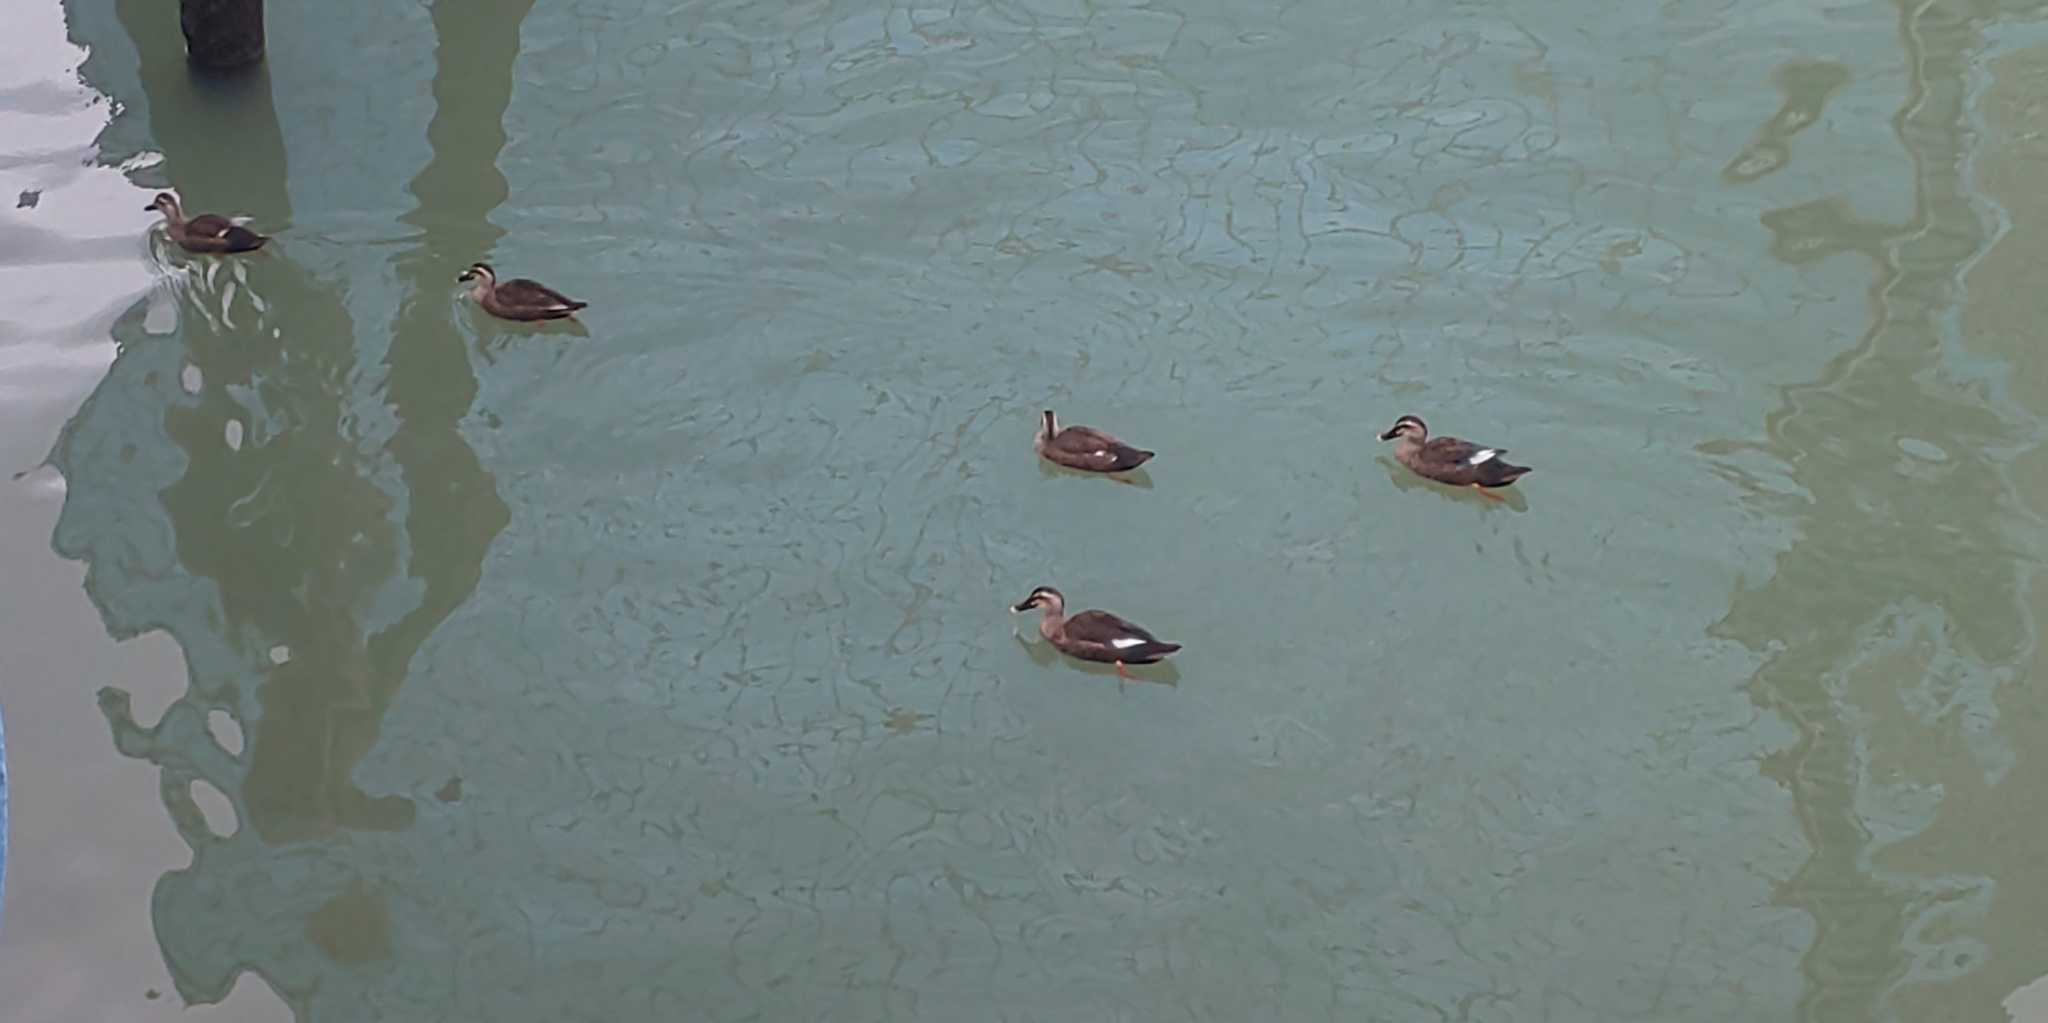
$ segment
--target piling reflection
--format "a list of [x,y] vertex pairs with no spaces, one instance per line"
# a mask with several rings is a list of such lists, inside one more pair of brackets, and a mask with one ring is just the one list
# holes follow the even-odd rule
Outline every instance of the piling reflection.
[[[1777,897],[1811,914],[1817,926],[1802,965],[1807,978],[1799,1018],[1846,1021],[1893,1017],[1914,989],[1945,985],[1979,970],[1984,950],[1959,922],[1977,912],[1999,879],[1957,859],[1927,857],[1906,870],[1896,854],[1925,842],[1957,808],[1946,781],[1911,768],[1927,745],[1959,747],[1977,785],[2001,773],[2014,752],[1994,694],[2025,675],[2035,656],[2036,613],[2014,556],[2031,526],[2018,507],[2005,458],[2024,443],[2025,431],[1956,368],[1946,337],[1960,300],[1960,276],[1994,241],[1963,171],[1971,154],[1968,57],[1983,48],[1977,10],[1966,4],[1909,6],[1901,25],[1912,85],[1898,127],[1916,169],[1913,217],[1901,225],[1861,218],[1842,198],[1826,198],[1765,214],[1774,257],[1798,266],[1850,251],[1876,262],[1872,327],[1813,382],[1789,387],[1767,422],[1763,450],[1781,463],[1801,498],[1789,500],[1754,487],[1752,501],[1772,515],[1791,515],[1800,530],[1766,583],[1740,593],[1716,631],[1765,657],[1749,688],[1756,702],[1797,726],[1799,739],[1767,760],[1763,770],[1788,789],[1811,855]],[[1963,1017],[1950,991],[1922,1006],[1946,1008],[1899,1018]],[[1740,445],[1713,445],[1731,479],[1742,477]],[[1729,180],[1753,180],[1745,154],[1729,167]]]
[[[1900,1018],[1999,1018],[2002,1010],[2024,1020],[2039,1014],[2040,977],[2048,973],[2048,953],[2039,942],[2039,923],[2048,907],[2048,890],[2038,883],[2040,822],[2048,820],[2048,792],[2037,781],[2048,768],[2048,717],[2040,713],[2039,680],[2048,678],[2048,653],[2039,641],[2048,613],[2048,594],[2035,557],[2015,558],[2028,643],[2024,657],[1994,673],[1958,673],[1944,657],[1919,676],[1930,683],[1885,696],[1909,712],[1913,726],[1887,765],[1895,787],[1941,792],[1940,808],[1924,830],[1900,841],[1877,860],[1885,870],[1948,879],[1929,899],[1928,933],[1943,940],[1923,943],[1922,967],[1896,997]],[[2043,292],[2035,285],[2048,239],[2048,209],[2036,184],[2045,146],[2038,130],[2038,105],[2048,78],[2048,48],[2038,46],[2009,54],[1990,66],[1992,79],[1975,106],[1988,128],[1973,179],[2006,213],[2007,231],[1967,275],[1968,296],[1960,321],[1963,344],[1974,353],[2001,360],[2010,398],[2035,418],[2048,413],[2048,361],[2037,338]],[[2048,502],[2039,445],[2021,455],[2006,469],[2022,511],[2037,517]],[[1917,646],[1940,649],[1930,636]]]
[[[510,519],[492,477],[459,429],[479,386],[469,353],[451,317],[450,282],[456,269],[497,237],[486,218],[507,191],[495,165],[524,5],[441,4],[433,14],[444,66],[465,68],[463,89],[436,73],[430,159],[409,186],[416,200],[393,261],[399,302],[388,328],[352,317],[342,272],[310,241],[235,264],[190,260],[182,272],[201,283],[232,279],[237,287],[184,288],[174,331],[134,310],[114,330],[121,349],[106,377],[67,427],[51,457],[70,486],[55,546],[88,566],[88,589],[115,636],[166,628],[185,650],[190,687],[153,726],[136,723],[120,690],[101,693],[118,749],[160,766],[165,806],[194,853],[191,866],[160,878],[153,906],[159,940],[181,995],[191,1003],[225,998],[242,969],[255,969],[303,1016],[316,990],[336,998],[350,968],[391,957],[393,911],[377,867],[347,854],[360,834],[406,830],[418,811],[406,794],[363,792],[354,777],[423,643],[475,589],[488,548]],[[262,72],[221,84],[188,77],[171,7],[117,0],[111,13],[140,55],[139,96],[124,96],[118,74],[101,87],[149,114],[148,134],[164,163],[138,172],[147,188],[175,181],[193,197],[280,226],[291,219],[285,144]],[[190,793],[196,783],[225,792],[240,822],[231,834],[209,827]],[[230,714],[247,740],[240,754],[222,748],[206,727],[212,711]],[[111,151],[137,126],[118,117],[103,140]],[[476,68],[495,68],[492,88],[475,87]],[[85,35],[97,21],[90,10],[73,23]],[[481,124],[496,134],[494,145],[477,144]],[[295,177],[345,172],[316,165]]]

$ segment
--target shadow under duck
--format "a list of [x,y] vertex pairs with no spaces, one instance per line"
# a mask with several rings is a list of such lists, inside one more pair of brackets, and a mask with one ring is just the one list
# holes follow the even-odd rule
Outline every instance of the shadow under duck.
[[239,253],[258,250],[271,239],[217,214],[201,214],[188,219],[184,215],[178,198],[171,192],[158,193],[151,203],[143,208],[147,211],[159,211],[164,215],[166,232],[172,241],[187,251],[197,253]]
[[1042,412],[1041,423],[1033,447],[1046,460],[1077,470],[1101,473],[1117,473],[1136,469],[1155,456],[1155,452],[1134,447],[1104,432],[1085,426],[1068,426],[1061,429],[1052,410]]
[[1034,589],[1023,601],[1012,607],[1012,612],[1021,613],[1040,607],[1044,611],[1039,624],[1039,633],[1057,649],[1070,656],[1089,661],[1114,664],[1119,678],[1128,679],[1126,664],[1152,664],[1181,649],[1181,645],[1160,640],[1146,629],[1116,615],[1100,610],[1085,610],[1070,616],[1066,616],[1064,597],[1056,588],[1042,586]]
[[586,307],[588,303],[572,299],[531,279],[516,278],[500,282],[489,264],[476,262],[458,276],[457,282],[470,284],[469,293],[486,311],[500,318],[518,321],[539,321],[565,318]]
[[1484,447],[1455,437],[1430,437],[1425,422],[1417,416],[1403,414],[1379,439],[1395,441],[1395,459],[1420,476],[1454,486],[1470,486],[1491,500],[1504,500],[1486,490],[1507,486],[1532,469],[1512,464],[1501,458],[1508,449]]

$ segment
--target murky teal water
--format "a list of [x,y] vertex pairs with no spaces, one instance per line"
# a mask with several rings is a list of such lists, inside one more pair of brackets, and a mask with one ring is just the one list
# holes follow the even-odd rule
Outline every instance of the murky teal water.
[[[182,838],[192,861],[161,872],[147,911],[178,1002],[214,1002],[253,972],[301,1019],[2003,1020],[2048,964],[2040,917],[2043,600],[2034,594],[2048,481],[2039,452],[2048,388],[2038,348],[2027,159],[2048,80],[2036,5],[1242,6],[472,3],[272,6],[268,73],[226,84],[190,78],[171,8],[138,0],[73,0],[64,7],[85,82],[115,111],[85,159],[133,182],[104,202],[58,188],[6,224],[95,237],[100,259],[155,272],[100,332],[116,346],[37,475],[63,495],[51,536],[115,638],[167,631],[188,674],[162,717],[130,712],[135,680],[50,671],[4,683],[98,699],[108,722],[63,756],[157,767],[121,828]],[[1044,583],[1188,645],[1133,687],[1049,653],[1006,607]],[[1375,435],[1406,412],[1536,467],[1500,505],[1407,477]],[[151,215],[58,229],[166,186],[278,236],[262,256],[222,263],[139,241]],[[1043,468],[1029,445],[1043,407],[1162,452],[1134,488]],[[453,276],[477,258],[592,302],[579,328],[508,327],[458,299]],[[30,760],[11,699],[17,789],[65,764]],[[120,977],[69,1007],[145,1004]],[[91,954],[91,938],[36,945],[48,959]]]

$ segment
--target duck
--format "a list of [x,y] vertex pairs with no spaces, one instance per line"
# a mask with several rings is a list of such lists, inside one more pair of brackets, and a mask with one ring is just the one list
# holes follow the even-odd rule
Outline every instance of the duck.
[[475,262],[456,279],[460,283],[473,283],[468,292],[486,311],[500,318],[519,321],[539,321],[565,318],[586,307],[588,303],[571,299],[548,287],[530,279],[517,278],[499,282],[492,267],[484,262]]
[[1013,613],[1024,613],[1036,607],[1044,610],[1038,628],[1041,636],[1063,653],[1083,660],[1114,664],[1120,679],[1129,680],[1126,664],[1153,664],[1182,649],[1182,644],[1163,641],[1141,626],[1106,611],[1085,610],[1071,616],[1065,615],[1065,600],[1060,590],[1047,586],[1038,586],[1022,601],[1012,607]]
[[1487,498],[1497,501],[1504,500],[1489,490],[1508,486],[1532,469],[1510,463],[1501,457],[1508,449],[1487,447],[1450,436],[1430,438],[1425,421],[1415,415],[1403,415],[1379,437],[1381,441],[1396,440],[1395,459],[1419,476],[1454,486],[1470,486]]
[[1155,456],[1155,452],[1134,447],[1104,432],[1085,426],[1060,427],[1053,410],[1044,410],[1033,447],[1041,457],[1056,464],[1082,471],[1100,473],[1120,473],[1135,469]]
[[145,210],[162,212],[167,233],[171,240],[187,251],[197,253],[238,253],[254,251],[263,247],[270,239],[217,214],[201,214],[188,220],[184,217],[178,197],[169,192],[158,193]]

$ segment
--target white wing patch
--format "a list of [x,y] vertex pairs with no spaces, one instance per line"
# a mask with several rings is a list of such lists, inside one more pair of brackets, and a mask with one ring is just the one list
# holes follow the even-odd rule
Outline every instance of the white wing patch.
[[1494,449],[1482,449],[1473,454],[1468,460],[1468,464],[1475,465],[1479,465],[1496,457],[1500,453]]
[[1114,648],[1119,649],[1125,649],[1141,645],[1146,641],[1135,638],[1118,638],[1110,641],[1110,645]]

